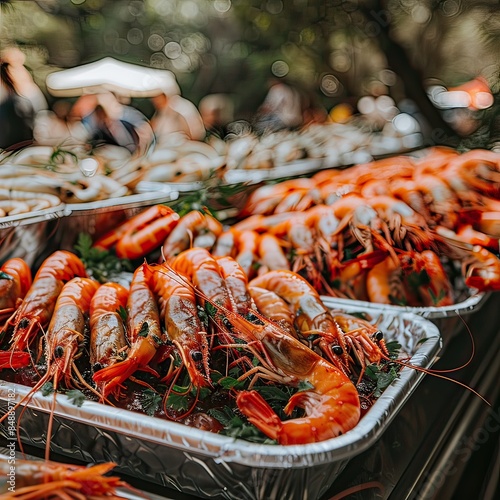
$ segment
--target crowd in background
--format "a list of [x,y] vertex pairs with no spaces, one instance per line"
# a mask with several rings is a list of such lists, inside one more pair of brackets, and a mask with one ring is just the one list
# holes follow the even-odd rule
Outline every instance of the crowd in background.
[[[149,97],[155,111],[149,118],[130,104],[130,98],[107,91],[82,95],[74,100],[56,100],[50,107],[41,89],[36,85],[30,72],[25,66],[25,57],[20,49],[12,47],[2,51],[0,55],[0,149],[15,149],[33,143],[48,145],[58,145],[69,139],[73,139],[94,145],[102,143],[113,144],[125,147],[132,153],[144,153],[153,140],[158,144],[168,141],[172,134],[181,135],[187,139],[203,141],[210,133],[224,139],[229,124],[235,120],[234,103],[229,94],[212,94],[205,97],[196,105],[181,95],[180,88],[177,92],[170,89],[159,89],[158,94]],[[252,119],[252,126],[257,133],[273,130],[297,128],[310,121],[324,121],[327,117],[327,111],[318,106],[313,106],[309,98],[292,86],[282,81],[271,81],[268,94]]]

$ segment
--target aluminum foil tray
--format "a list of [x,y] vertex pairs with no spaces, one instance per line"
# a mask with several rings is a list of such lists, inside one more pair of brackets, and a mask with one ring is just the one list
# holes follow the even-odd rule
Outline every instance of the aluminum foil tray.
[[[256,499],[279,498],[296,499],[317,498],[329,488],[342,471],[350,459],[375,444],[424,376],[423,372],[404,367],[397,379],[389,386],[354,429],[339,437],[318,443],[288,446],[256,444],[200,430],[176,423],[85,400],[81,407],[73,406],[65,395],[57,395],[51,448],[55,453],[89,462],[115,461],[118,465],[116,471],[145,481],[162,485],[181,492],[207,498],[214,497],[229,499]],[[369,314],[386,335],[386,340],[397,339],[406,352],[412,354],[411,363],[417,366],[427,368],[434,362],[441,347],[441,339],[438,328],[429,321],[410,313],[394,314],[372,308]],[[29,403],[28,409],[20,416],[20,410],[16,413],[22,442],[42,448],[46,442],[48,414],[53,398],[36,393]],[[27,386],[0,381],[0,410],[4,413],[13,400],[19,401],[30,390]],[[360,311],[358,305],[345,305],[341,310],[352,313]],[[10,439],[5,422],[0,432]]]
[[57,206],[34,212],[5,217],[0,218],[0,265],[10,258],[16,257],[23,258],[31,267],[37,258],[44,250],[54,230],[53,227],[65,214],[65,205],[63,204]]

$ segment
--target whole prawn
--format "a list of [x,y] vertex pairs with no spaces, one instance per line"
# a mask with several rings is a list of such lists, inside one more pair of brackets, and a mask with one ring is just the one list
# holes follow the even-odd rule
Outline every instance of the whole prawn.
[[[45,335],[45,357],[47,366],[46,371],[29,392],[14,408],[28,402],[36,391],[40,390],[46,383],[52,382],[54,393],[54,401],[52,410],[55,406],[55,396],[61,382],[67,388],[72,388],[79,385],[74,383],[73,373],[75,373],[81,385],[93,390],[84,380],[75,364],[78,351],[84,339],[85,327],[85,317],[89,310],[91,298],[99,286],[97,282],[88,278],[74,277],[63,286],[55,304],[55,308]],[[46,449],[46,459],[48,459],[50,448],[50,440],[53,418],[53,411],[52,411],[49,420]],[[7,417],[8,413],[0,418],[0,423]]]
[[243,315],[248,314],[251,310],[255,308],[252,298],[248,290],[248,281],[247,276],[240,264],[234,259],[227,256],[215,258],[228,290],[232,304],[232,309]]
[[139,369],[147,369],[148,365],[155,355],[159,347],[166,339],[162,332],[158,308],[154,294],[150,288],[145,270],[145,263],[135,270],[130,286],[127,302],[127,310],[128,314],[127,321],[130,348],[125,359],[97,371],[93,375],[94,382],[100,385],[103,398],[116,390],[120,385]]
[[[73,465],[51,461],[36,461],[15,459],[15,491],[7,490],[7,484],[0,484],[0,494],[3,499],[32,500],[41,500],[49,498],[63,498],[67,500],[87,498],[100,499],[117,499],[122,497],[117,495],[117,488],[133,489],[118,477],[106,475],[117,465],[111,462],[98,464],[90,466]],[[10,460],[6,457],[0,457],[0,472],[5,478],[13,470]]]
[[290,414],[296,406],[305,409],[305,417],[282,421],[260,394],[253,390],[238,392],[236,399],[239,410],[262,432],[282,445],[303,444],[321,441],[338,436],[353,428],[358,423],[360,416],[360,403],[356,388],[344,373],[296,339],[262,316],[257,316],[260,324],[255,324],[247,320],[243,316],[210,301],[233,327],[233,335],[251,344],[258,344],[270,365],[269,369],[291,385],[296,386],[301,382],[308,382],[314,388],[299,392],[292,396],[285,407],[285,413]]
[[167,237],[176,226],[180,218],[178,214],[167,206],[156,206],[156,211],[150,211],[151,219],[146,223],[140,225],[136,224],[132,225],[118,240],[115,247],[116,255],[120,258],[134,259],[144,257],[149,253],[162,245]]
[[162,248],[162,255],[167,259],[174,257],[183,251],[189,249],[196,237],[202,234],[210,233],[215,236],[212,245],[217,237],[223,232],[222,224],[209,214],[205,214],[199,211],[193,210],[180,218],[176,226],[167,237]]
[[168,262],[172,269],[182,275],[205,295],[215,302],[231,310],[231,303],[227,287],[216,259],[212,256],[208,250],[201,248],[192,248],[182,252],[169,262]]
[[468,287],[476,289],[481,292],[492,291],[500,291],[500,259],[493,253],[478,245],[474,245],[462,263],[462,273],[465,279],[465,282]]
[[345,341],[338,327],[331,316],[329,309],[323,304],[317,291],[301,276],[291,271],[283,270],[274,270],[255,278],[249,283],[249,287],[256,287],[273,291],[288,303],[295,317],[295,323],[299,331],[305,337],[312,335],[320,335],[319,345],[331,361],[340,369],[346,370],[348,363]]
[[[127,220],[123,222],[97,239],[94,243],[94,247],[107,250],[116,245],[120,239],[124,237],[126,233],[131,233],[145,227],[153,221],[170,215],[173,211],[172,209],[164,205],[156,205],[151,207],[150,207]],[[158,243],[161,245],[162,241]]]
[[257,308],[257,310],[267,318],[275,322],[284,330],[297,338],[298,336],[294,324],[294,315],[286,301],[283,299],[273,291],[258,287],[252,286],[248,286],[248,290]]
[[101,285],[92,298],[90,305],[90,316],[89,320],[90,332],[90,361],[91,367],[94,372],[112,364],[120,359],[120,353],[123,353],[127,345],[126,341],[125,320],[121,315],[119,311],[125,311],[128,297],[128,289],[117,283],[109,282]]
[[196,298],[193,288],[187,285],[165,265],[152,266],[144,264],[145,273],[150,286],[159,303],[160,315],[164,322],[168,338],[173,343],[180,355],[192,383],[195,388],[210,386],[210,372],[208,360],[209,348],[206,333],[199,319]]
[[437,254],[431,250],[426,250],[422,252],[406,252],[401,255],[402,268],[405,275],[406,288],[411,290],[419,296],[421,301],[424,306],[446,306],[454,304],[453,288],[441,261]]
[[10,351],[25,351],[41,329],[45,328],[51,319],[57,299],[65,283],[75,277],[87,277],[86,270],[84,264],[75,254],[60,249],[47,257],[38,270],[33,281],[22,302],[15,312],[7,321],[1,331],[3,333],[8,330],[12,330],[12,336],[10,340]]
[[6,316],[11,314],[22,300],[32,284],[32,275],[31,270],[27,263],[22,258],[11,258],[4,263],[0,268],[0,320]]

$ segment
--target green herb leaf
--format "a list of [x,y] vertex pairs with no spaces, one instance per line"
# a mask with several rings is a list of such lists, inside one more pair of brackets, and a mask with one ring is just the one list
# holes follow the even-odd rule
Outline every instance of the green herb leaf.
[[386,343],[386,347],[388,351],[391,358],[394,358],[398,356],[402,346],[401,345],[398,341],[394,340]]
[[41,390],[42,395],[45,397],[53,393],[54,392],[54,388],[52,382],[46,382],[46,383],[42,385]]
[[144,412],[150,416],[154,416],[155,412],[157,411],[162,400],[162,396],[155,391],[151,389],[146,389],[142,394],[141,402]]
[[120,317],[124,323],[126,323],[128,319],[128,313],[127,309],[122,306],[120,306],[117,310],[117,312]]
[[66,392],[66,395],[72,404],[80,408],[85,400],[85,396],[80,390],[74,389],[75,390],[70,390]]
[[243,389],[245,388],[245,384],[243,381],[239,381],[235,378],[229,376],[221,378],[218,382],[218,384],[225,389]]
[[137,335],[139,336],[137,337],[147,337],[149,332],[149,326],[147,322],[144,322],[141,327]]
[[10,275],[4,272],[5,271],[0,271],[0,279],[2,279],[13,280],[14,278]]
[[423,337],[425,338],[421,338],[417,343],[417,345],[420,345],[424,343],[430,339]]
[[180,394],[170,393],[167,399],[167,406],[175,411],[183,411],[187,410],[188,406],[188,399],[185,394]]
[[88,274],[101,283],[112,280],[110,279],[122,272],[131,272],[134,270],[131,262],[126,259],[121,259],[109,251],[100,249],[92,246],[93,244],[91,236],[85,233],[80,233],[74,248],[84,264],[87,270]]

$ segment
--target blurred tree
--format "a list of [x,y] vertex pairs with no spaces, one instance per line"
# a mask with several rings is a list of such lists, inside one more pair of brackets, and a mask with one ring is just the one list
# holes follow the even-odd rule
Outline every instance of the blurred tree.
[[454,132],[426,96],[426,85],[431,79],[452,86],[482,74],[493,89],[497,89],[499,78],[500,31],[497,27],[500,17],[496,0],[135,0],[3,0],[0,38],[2,45],[13,43],[22,46],[27,53],[28,64],[37,74],[39,85],[49,70],[78,65],[107,56],[152,67],[168,69],[176,74],[184,95],[196,103],[205,95],[211,93],[230,93],[235,96],[236,114],[242,116],[252,113],[265,97],[269,80],[274,77],[282,78],[317,96],[329,109],[343,100],[355,105],[359,96],[389,94],[398,102],[410,96],[430,124],[429,131],[441,130],[443,139]]

